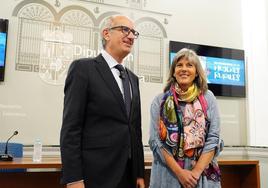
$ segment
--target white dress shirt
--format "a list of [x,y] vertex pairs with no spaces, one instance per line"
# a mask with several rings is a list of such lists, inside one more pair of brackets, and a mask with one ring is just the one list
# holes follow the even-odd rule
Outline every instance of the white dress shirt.
[[[122,80],[119,76],[120,76],[120,74],[119,70],[114,67],[118,64],[119,64],[109,53],[104,50],[101,50],[101,53],[110,68],[113,75],[116,81],[123,96],[124,98],[124,92]],[[125,67],[122,63],[121,65],[125,68]],[[132,90],[131,87],[131,83],[130,86],[130,90]],[[131,94],[131,98],[132,96],[132,92],[130,92]]]

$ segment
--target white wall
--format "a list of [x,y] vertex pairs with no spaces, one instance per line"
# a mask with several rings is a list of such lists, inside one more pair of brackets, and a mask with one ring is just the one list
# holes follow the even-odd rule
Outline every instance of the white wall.
[[[266,121],[267,113],[266,106],[268,103],[266,95],[267,72],[268,68],[267,53],[267,47],[268,43],[267,36],[267,14],[268,4],[263,0],[257,1],[243,0],[239,1],[229,0],[204,0],[200,1],[192,0],[147,0],[145,9],[151,11],[165,13],[172,16],[167,16],[168,23],[166,27],[168,37],[165,42],[165,58],[167,63],[168,61],[168,40],[180,41],[225,47],[242,49],[245,47],[247,54],[247,58],[248,86],[247,90],[248,94],[247,98],[237,98],[217,97],[220,109],[222,136],[226,145],[259,145],[268,146],[267,129]],[[51,86],[41,81],[37,74],[30,74],[29,72],[15,71],[15,58],[18,27],[17,19],[11,16],[13,8],[22,0],[15,1],[6,1],[4,6],[0,6],[0,17],[6,18],[10,19],[8,44],[7,59],[5,82],[0,84],[0,141],[5,141],[16,128],[21,133],[13,140],[26,144],[31,144],[36,136],[41,137],[45,144],[58,144],[62,112],[63,90],[63,86]],[[156,94],[162,91],[164,84],[141,83],[142,110],[143,116],[143,136],[144,144],[147,144],[149,129],[149,109],[151,101]],[[61,0],[61,6],[75,4],[82,4],[82,1],[73,1]],[[264,178],[265,171],[263,165],[261,168],[262,185],[268,185]],[[124,0],[119,1],[107,0],[106,3],[124,3]],[[52,0],[46,0],[53,5],[56,2]],[[242,9],[241,2],[244,2],[245,9]],[[168,64],[164,68],[165,73],[168,69]],[[86,7],[91,10],[96,7]],[[267,160],[261,163],[267,165]],[[242,17],[242,10],[245,11]],[[159,20],[162,24],[164,20]]]
[[268,41],[267,35],[268,27],[267,29],[268,14],[267,12],[268,8],[268,4],[266,0],[261,0],[254,2],[247,0],[243,2],[243,10],[244,44],[247,56],[248,72],[248,115],[248,145],[268,146],[268,142],[267,133],[268,130],[267,125],[267,108],[268,103],[267,92],[267,86],[268,80],[267,76],[268,64]]
[[[49,85],[39,79],[38,73],[32,74],[28,72],[18,71],[15,70],[16,52],[16,43],[18,32],[18,19],[11,14],[15,6],[22,1],[8,1],[7,6],[0,6],[0,17],[10,18],[9,30],[5,82],[0,84],[0,122],[2,130],[0,132],[0,140],[5,140],[16,129],[21,133],[13,140],[27,144],[32,144],[35,137],[39,137],[43,140],[44,144],[52,145],[58,145],[59,139],[59,132],[61,125],[63,94],[63,86],[57,86]],[[224,47],[242,49],[242,32],[241,9],[240,1],[227,0],[223,1],[217,0],[205,0],[199,1],[191,0],[185,1],[163,0],[147,0],[146,5],[144,9],[154,12],[159,12],[167,17],[168,24],[165,25],[168,37],[165,41],[164,50],[164,59],[168,62],[168,40],[181,41],[202,44]],[[236,98],[218,97],[222,123],[222,135],[226,145],[245,145],[247,141],[246,132],[246,111],[245,98]],[[143,140],[145,145],[147,144],[149,132],[149,110],[152,99],[162,91],[164,84],[146,83],[141,83],[142,110],[143,118]],[[82,5],[91,10],[94,8],[81,1],[65,1],[61,0],[61,7],[55,8],[59,10],[66,5]],[[168,69],[168,63],[163,68],[166,76]],[[107,3],[118,4],[118,1],[104,1]],[[47,1],[53,6],[55,2],[52,0]],[[165,20],[159,20],[162,24]],[[93,5],[98,7],[98,4]]]
[[[157,0],[155,1],[148,1],[148,7],[153,10],[158,11],[163,11],[169,13],[172,15],[167,26],[168,34],[168,40],[180,41],[224,47],[232,48],[243,49],[242,24],[242,14],[240,1],[224,0],[226,1],[214,0],[210,0],[194,1],[196,0],[181,1],[165,0],[167,1]],[[221,116],[221,127],[222,133],[221,135],[224,140],[226,145],[246,145],[247,141],[246,102],[246,98],[217,97]],[[152,99],[145,93],[142,97],[144,109],[150,104]],[[148,134],[147,124],[149,116],[143,115],[144,123],[144,134]],[[161,86],[156,87],[152,86],[149,88],[155,88],[151,93],[161,91]],[[143,112],[143,114],[149,113],[149,109]],[[168,57],[166,57],[166,61],[168,61]]]

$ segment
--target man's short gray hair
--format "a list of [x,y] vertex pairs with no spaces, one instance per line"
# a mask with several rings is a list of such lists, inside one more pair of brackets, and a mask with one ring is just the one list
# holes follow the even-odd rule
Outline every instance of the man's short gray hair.
[[104,22],[103,26],[101,30],[101,35],[102,45],[104,49],[105,47],[107,42],[103,36],[103,30],[109,28],[113,27],[114,25],[114,21],[116,18],[116,17],[120,16],[128,18],[130,20],[131,20],[128,16],[122,15],[115,15],[108,17]]
[[111,28],[113,25],[114,18],[118,15],[113,15],[115,16],[111,16],[107,18],[104,22],[103,27],[101,30],[101,35],[102,45],[104,49],[106,45],[106,41],[104,37],[103,38],[103,33],[102,33],[104,29]]

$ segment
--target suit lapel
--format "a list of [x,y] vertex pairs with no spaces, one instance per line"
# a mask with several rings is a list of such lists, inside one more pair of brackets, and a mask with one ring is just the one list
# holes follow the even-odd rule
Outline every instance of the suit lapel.
[[104,58],[100,55],[99,54],[96,58],[96,60],[98,63],[96,65],[97,70],[102,77],[105,82],[107,86],[112,92],[119,103],[122,110],[123,110],[126,116],[126,111],[122,94],[114,77],[110,69],[110,68]]

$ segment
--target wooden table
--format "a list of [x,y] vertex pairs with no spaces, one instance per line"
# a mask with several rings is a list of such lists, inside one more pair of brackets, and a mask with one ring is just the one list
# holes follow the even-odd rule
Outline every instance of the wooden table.
[[[218,162],[222,175],[222,181],[221,179],[222,188],[260,188],[260,181],[259,166],[259,162],[258,160],[254,160],[243,158],[239,158],[235,157],[237,158],[220,158],[219,157]],[[145,167],[150,168],[152,164],[152,156],[147,155],[149,156],[145,156]],[[148,187],[148,183],[150,180],[150,171],[148,168],[145,173],[146,185],[146,187]]]
[[64,188],[64,186],[60,184],[60,177],[61,161],[59,157],[48,157],[42,159],[42,162],[32,162],[32,158],[14,158],[14,160],[10,162],[0,162],[0,169],[11,169],[22,168],[28,170],[25,172],[14,172],[0,173],[0,187],[3,188]]
[[41,169],[47,169],[52,168],[57,169],[61,169],[61,161],[60,157],[43,157],[41,162],[33,162],[31,157],[25,157],[23,158],[14,158],[14,160],[12,161],[0,161],[0,168],[3,169],[3,168],[10,169],[23,168],[28,169],[32,168],[32,169],[36,168]]
[[260,188],[260,178],[259,165],[259,161],[257,160],[242,159],[238,160],[230,159],[219,159],[218,161],[220,169],[222,173],[222,187],[225,188],[235,188],[239,187],[244,188]]
[[[16,158],[11,162],[0,162],[0,168],[3,169],[3,168],[10,169],[21,168],[28,169],[28,171],[23,173],[19,172],[9,173],[0,173],[0,187],[7,188],[63,188],[64,186],[59,184],[60,178],[61,161],[59,157],[46,157],[39,163],[32,162],[32,158]],[[259,160],[239,159],[220,159],[218,160],[222,174],[222,188],[260,188]],[[152,156],[145,156],[145,166],[146,170],[145,175],[146,186],[148,187],[149,182],[150,178],[150,173],[152,161]],[[31,171],[36,168],[36,173]]]

